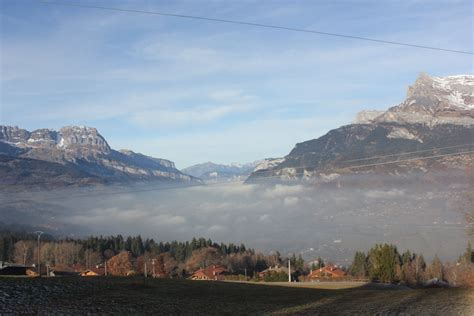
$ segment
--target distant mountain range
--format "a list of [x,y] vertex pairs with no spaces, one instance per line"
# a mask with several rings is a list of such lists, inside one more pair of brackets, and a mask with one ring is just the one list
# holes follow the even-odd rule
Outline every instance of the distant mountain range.
[[[454,156],[450,155],[473,150],[474,136],[474,76],[468,75],[433,77],[423,73],[408,90],[406,99],[400,104],[385,111],[364,111],[358,114],[354,123],[330,131],[322,137],[297,144],[289,154],[282,158],[271,158],[241,165],[237,164],[225,165],[210,162],[194,165],[179,171],[172,161],[147,156],[127,150],[113,150],[95,128],[80,126],[65,126],[58,131],[47,129],[39,129],[31,132],[17,127],[0,125],[0,187],[32,186],[43,187],[79,186],[93,184],[130,183],[154,181],[169,182],[210,182],[240,180],[251,182],[268,177],[285,179],[310,178],[315,181],[330,182],[343,175],[380,173],[396,175],[416,172],[427,173],[433,170],[455,169],[459,170],[474,165],[472,152]],[[403,159],[403,163],[391,163]]]
[[238,164],[218,164],[211,162],[207,162],[190,166],[181,170],[185,173],[190,175],[201,179],[207,182],[225,181],[240,180],[240,179],[245,180],[251,173],[254,170],[256,163]]
[[228,164],[217,164],[212,162],[208,162],[194,165],[181,170],[185,173],[203,180],[207,182],[233,181],[246,180],[251,173],[262,169],[266,169],[279,163],[282,159],[267,158],[267,159],[260,160],[249,163],[241,164],[235,163],[227,165]]
[[147,156],[127,150],[118,151],[111,149],[104,137],[94,128],[81,126],[65,126],[58,131],[47,129],[39,129],[31,132],[17,127],[0,125],[0,186],[16,186],[58,187],[72,185],[123,183],[146,181],[198,182],[201,181],[176,169],[172,161]]
[[[460,155],[456,153],[474,151],[474,76],[470,75],[439,77],[432,77],[422,73],[413,86],[409,87],[407,96],[404,102],[385,111],[365,111],[358,114],[354,124],[344,126],[330,131],[322,137],[296,144],[292,151],[277,164],[253,172],[247,181],[251,182],[267,177],[287,179],[300,178],[309,178],[322,182],[332,181],[342,175],[378,173],[396,175],[418,172],[424,174],[449,169],[456,169],[462,172],[468,167],[474,167],[474,153]],[[401,163],[391,163],[401,159]],[[427,158],[431,156],[439,157]]]

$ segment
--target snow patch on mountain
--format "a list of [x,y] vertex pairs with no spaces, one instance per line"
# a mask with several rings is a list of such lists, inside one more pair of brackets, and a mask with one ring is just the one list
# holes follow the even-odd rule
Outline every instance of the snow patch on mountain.
[[263,160],[262,160],[257,163],[253,170],[253,172],[270,169],[280,164],[285,161],[285,158],[268,158]]
[[358,113],[357,114],[355,119],[353,123],[356,124],[368,124],[373,123],[375,119],[384,113],[385,113],[385,111],[373,110],[365,110]]
[[391,131],[387,136],[387,138],[398,139],[402,139],[415,140],[423,144],[423,140],[409,131],[408,129],[401,127],[393,127]]

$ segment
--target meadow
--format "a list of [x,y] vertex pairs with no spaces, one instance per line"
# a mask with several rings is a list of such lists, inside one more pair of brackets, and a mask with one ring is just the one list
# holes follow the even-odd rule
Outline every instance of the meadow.
[[47,313],[72,314],[142,314],[146,313],[174,315],[221,315],[225,314],[242,315],[256,314],[260,315],[329,314],[398,314],[413,315],[417,314],[462,315],[474,315],[474,290],[457,288],[439,289],[410,289],[401,287],[359,283],[323,283],[299,284],[277,283],[273,284],[155,279],[108,277],[71,278],[0,278],[0,313],[39,314]]

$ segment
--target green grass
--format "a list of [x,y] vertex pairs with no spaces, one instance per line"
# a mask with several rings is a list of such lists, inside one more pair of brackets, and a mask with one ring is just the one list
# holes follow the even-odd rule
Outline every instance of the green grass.
[[59,278],[27,279],[1,278],[0,283],[0,290],[7,291],[27,291],[35,297],[24,303],[17,300],[13,311],[20,313],[81,313],[140,314],[144,313],[189,315],[268,314],[286,315],[293,314],[405,314],[474,315],[474,290],[464,289],[440,289],[406,290],[382,289],[360,284],[357,288],[350,284],[340,286],[333,282],[332,288],[327,288],[328,284],[314,284],[285,286],[285,283],[272,285],[231,282],[225,282],[149,279],[145,280],[138,278]]

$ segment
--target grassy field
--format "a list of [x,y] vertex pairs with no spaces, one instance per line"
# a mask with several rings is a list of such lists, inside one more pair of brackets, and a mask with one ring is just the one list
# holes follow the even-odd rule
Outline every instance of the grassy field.
[[423,315],[428,314],[451,315],[474,315],[474,290],[464,289],[432,289],[414,290],[385,288],[361,283],[357,284],[316,284],[262,284],[176,280],[159,280],[132,278],[51,278],[36,279],[18,278],[0,278],[0,308],[2,313],[39,313],[82,314],[86,313],[111,314],[177,314],[181,315],[264,314],[286,315],[297,314],[386,314]]

